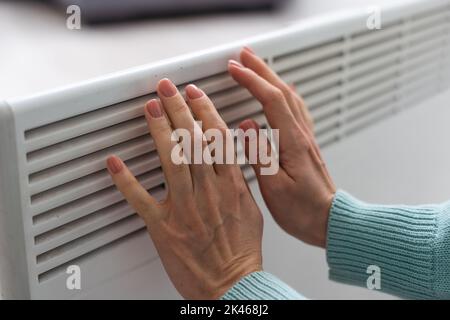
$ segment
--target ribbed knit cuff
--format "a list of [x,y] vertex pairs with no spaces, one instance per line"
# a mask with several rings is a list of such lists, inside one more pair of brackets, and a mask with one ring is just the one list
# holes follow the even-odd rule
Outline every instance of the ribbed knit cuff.
[[267,272],[259,271],[261,272],[254,272],[244,277],[229,290],[220,300],[300,300],[305,298],[279,279]]
[[329,275],[332,280],[366,287],[368,282],[376,285],[373,277],[369,278],[378,266],[381,290],[385,292],[408,298],[435,298],[436,294],[434,286],[435,276],[435,256],[437,225],[437,218],[442,210],[442,206],[434,205],[413,207],[409,206],[386,206],[366,204],[339,190],[335,196],[332,204],[328,226],[327,245],[327,260],[330,268]]

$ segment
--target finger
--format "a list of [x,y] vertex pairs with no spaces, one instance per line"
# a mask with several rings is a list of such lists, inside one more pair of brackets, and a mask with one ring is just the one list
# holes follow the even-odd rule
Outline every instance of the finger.
[[191,84],[187,86],[185,90],[188,99],[188,103],[197,119],[202,121],[202,126],[205,133],[211,129],[217,129],[222,141],[222,146],[219,144],[218,137],[214,137],[214,141],[210,144],[213,158],[215,161],[214,167],[218,175],[226,175],[233,171],[239,170],[237,164],[235,155],[233,138],[226,124],[209,98],[202,90]]
[[204,163],[203,158],[203,153],[206,148],[207,151],[207,145],[200,127],[195,121],[186,102],[174,84],[169,79],[164,79],[159,82],[157,91],[165,110],[166,111],[174,129],[186,129],[190,137],[189,141],[185,141],[184,145],[187,149],[190,144],[190,154],[187,152],[190,163],[191,172],[194,178],[203,179],[208,175],[214,175],[215,173],[212,166]]
[[181,191],[181,195],[188,193],[186,191],[192,190],[192,182],[188,164],[182,162],[183,159],[173,159],[174,156],[179,156],[179,154],[172,154],[174,151],[177,144],[172,137],[173,132],[166,118],[163,113],[160,102],[156,99],[152,99],[146,104],[145,113],[146,118],[151,136],[152,136],[159,155],[161,164],[169,189],[177,193]]
[[156,199],[153,198],[137,180],[120,158],[114,155],[107,158],[107,168],[117,189],[121,192],[127,201],[139,215],[147,224],[151,224],[161,218],[161,212],[160,207]]
[[246,67],[252,70],[257,74],[282,91],[288,103],[290,109],[296,120],[301,124],[302,115],[300,111],[297,107],[297,104],[293,93],[287,84],[267,65],[265,61],[256,55],[254,53],[250,48],[246,47],[241,51],[240,57],[242,64]]
[[304,119],[308,127],[312,134],[314,133],[314,122],[312,117],[303,99],[297,93],[296,87],[293,85],[289,85],[290,88],[294,94],[295,102],[298,109],[300,110],[302,118]]
[[[302,110],[302,116],[305,120],[308,125],[309,129],[309,134],[312,141],[312,145],[314,154],[313,155],[321,166],[321,170],[323,170],[328,181],[333,186],[333,181],[329,173],[327,169],[326,171],[325,163],[321,154],[321,152],[316,142],[314,134],[314,124],[313,119],[306,106],[303,100],[300,96],[296,94],[295,96],[297,99],[296,103],[297,103],[299,109]],[[296,88],[293,85],[289,87],[296,93]]]
[[244,145],[245,154],[254,171],[259,183],[265,184],[273,181],[274,177],[279,177],[287,174],[283,170],[279,165],[276,155],[266,135],[261,132],[260,127],[253,119],[247,119],[240,123],[239,128],[242,129],[245,135],[241,141]]
[[231,75],[239,84],[248,89],[251,94],[262,104],[266,117],[271,127],[275,129],[280,129],[280,148],[290,146],[292,142],[291,138],[298,135],[298,130],[299,126],[290,109],[282,91],[268,82],[268,81],[259,76],[252,70],[244,67],[236,61],[230,61],[228,68]]

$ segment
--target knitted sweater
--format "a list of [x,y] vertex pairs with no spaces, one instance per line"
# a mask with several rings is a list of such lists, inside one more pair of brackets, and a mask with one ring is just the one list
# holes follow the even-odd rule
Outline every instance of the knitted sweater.
[[[338,191],[333,201],[328,224],[327,245],[327,260],[330,268],[329,275],[332,280],[365,287],[369,286],[391,294],[406,298],[427,299],[450,299],[450,202],[439,205],[409,206],[400,205],[392,206],[367,204],[356,199],[342,191]],[[300,299],[304,297],[268,272],[255,272],[243,278],[221,298],[225,300],[234,299]]]

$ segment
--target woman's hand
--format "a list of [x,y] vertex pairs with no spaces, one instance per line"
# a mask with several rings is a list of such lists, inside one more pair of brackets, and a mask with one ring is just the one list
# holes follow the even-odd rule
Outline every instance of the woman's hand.
[[[336,190],[323,161],[313,135],[312,121],[302,99],[267,66],[263,60],[258,57],[248,48],[243,49],[240,57],[243,65],[232,61],[229,65],[229,71],[234,79],[249,90],[252,95],[261,102],[268,122],[273,129],[279,129],[279,153],[280,169],[276,175],[260,175],[261,164],[253,164],[256,173],[261,191],[268,208],[276,221],[284,230],[293,236],[307,243],[318,246],[325,247],[329,210]],[[243,130],[258,129],[258,124],[251,120],[246,120],[239,125]]]
[[[261,247],[263,223],[261,214],[248,188],[238,165],[174,164],[171,158],[172,150],[176,142],[171,141],[172,129],[183,128],[192,133],[195,125],[200,130],[189,109],[189,105],[197,119],[202,121],[204,130],[211,128],[219,128],[225,135],[227,127],[206,95],[195,86],[189,85],[186,89],[188,103],[169,80],[165,79],[158,84],[158,94],[160,101],[152,100],[147,103],[145,113],[149,129],[158,151],[168,188],[167,198],[159,203],[143,188],[121,160],[113,155],[107,159],[107,166],[114,182],[129,203],[144,220],[164,266],[175,287],[185,299],[215,299],[220,297],[245,275],[262,269]],[[204,142],[203,148],[209,148]]]

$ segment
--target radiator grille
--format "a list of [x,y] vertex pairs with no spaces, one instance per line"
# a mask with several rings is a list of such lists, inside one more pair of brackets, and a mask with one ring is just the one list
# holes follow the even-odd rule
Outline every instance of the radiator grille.
[[[151,94],[122,102],[29,130],[24,131],[32,223],[31,236],[33,240],[37,282],[45,281],[62,270],[62,266],[111,243],[144,228],[143,224],[112,184],[105,167],[105,156],[114,153],[121,157],[149,192],[160,199],[165,193],[164,179],[153,142],[148,133],[143,113],[144,102],[156,95]],[[335,34],[330,30],[330,39],[306,48],[301,46],[290,52],[278,52],[275,47],[271,56],[263,57],[288,82],[294,84],[305,99],[314,119],[317,139],[321,147],[325,147],[346,137],[389,115],[408,107],[448,86],[450,66],[450,9],[446,7],[398,20],[375,31],[357,30],[348,34]],[[241,88],[224,71],[205,78],[192,80],[210,96],[226,122],[235,128],[241,120],[252,117],[262,124],[267,125],[261,107],[245,90]],[[244,170],[246,177],[251,178],[253,172],[245,165]]]

